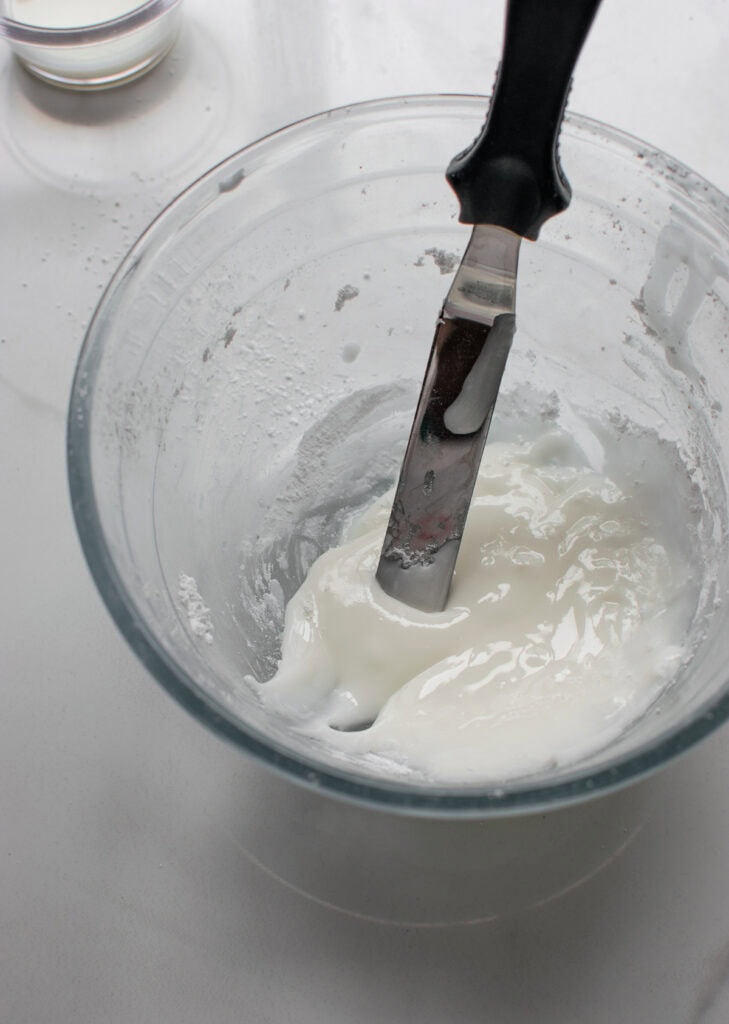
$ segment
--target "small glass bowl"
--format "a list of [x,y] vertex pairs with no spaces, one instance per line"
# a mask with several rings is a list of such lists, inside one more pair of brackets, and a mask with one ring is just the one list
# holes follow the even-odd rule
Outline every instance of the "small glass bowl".
[[[469,236],[443,174],[450,158],[479,133],[487,98],[434,96],[375,101],[322,114],[255,143],[215,167],[175,200],[135,244],[111,281],[88,330],[76,372],[68,420],[68,460],[73,508],[86,557],[102,596],[131,646],[160,683],[203,723],[294,780],[391,810],[468,819],[555,807],[624,785],[661,765],[717,727],[729,715],[729,544],[728,539],[729,395],[729,201],[704,180],[651,147],[586,118],[567,117],[560,152],[575,193],[569,210],[547,223],[537,243],[522,245],[515,342],[491,431],[509,436],[509,407],[528,412],[531,401],[571,431],[582,416],[597,417],[615,436],[636,480],[695,565],[695,613],[683,642],[690,654],[656,702],[617,742],[574,765],[496,784],[449,786],[349,763],[267,714],[245,676],[264,682],[275,670],[285,607],[315,556],[337,540],[345,519],[391,486],[398,472],[440,303],[449,285],[437,253],[461,254]],[[190,607],[191,578],[202,602]],[[641,438],[659,438],[664,445],[644,447]]]
[[36,76],[57,86],[77,90],[99,90],[122,84],[146,73],[164,57],[174,44],[180,25],[182,0],[148,0],[142,4],[129,0],[119,0],[104,12],[115,11],[114,17],[99,22],[94,2],[80,0],[70,3],[55,3],[51,0],[0,0],[0,32],[24,66]]

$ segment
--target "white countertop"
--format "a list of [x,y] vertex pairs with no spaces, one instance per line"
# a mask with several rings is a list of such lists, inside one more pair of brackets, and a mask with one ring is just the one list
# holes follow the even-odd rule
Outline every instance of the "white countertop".
[[[249,762],[196,723],[162,692],[128,650],[94,589],[71,520],[65,469],[65,413],[74,365],[90,314],[117,261],[158,210],[208,166],[259,136],[300,117],[352,101],[415,92],[490,92],[501,35],[502,2],[407,0],[187,0],[185,33],[170,58],[147,78],[116,92],[85,96],[59,93],[34,81],[0,48],[0,560],[3,584],[0,590],[0,1021],[10,1024],[239,1024],[491,1021],[501,1024],[726,1024],[729,1013],[729,737],[726,727],[663,773],[661,799],[627,846],[590,879],[542,906],[481,924],[418,928],[372,923],[307,900],[260,869],[241,850],[237,794],[248,785]],[[729,194],[729,2],[718,0],[666,4],[664,0],[605,0],[577,71],[570,107],[630,132],[675,155]]]

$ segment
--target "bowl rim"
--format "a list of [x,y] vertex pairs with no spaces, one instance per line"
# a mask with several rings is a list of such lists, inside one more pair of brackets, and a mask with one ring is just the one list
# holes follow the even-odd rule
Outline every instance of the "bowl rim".
[[[214,701],[158,643],[141,616],[116,569],[98,515],[91,470],[90,432],[86,428],[91,401],[89,383],[102,358],[95,344],[95,330],[117,286],[140,259],[140,252],[162,231],[175,210],[202,191],[207,192],[211,181],[231,174],[255,149],[286,140],[293,134],[328,122],[332,127],[347,119],[370,117],[374,111],[400,111],[404,116],[411,107],[441,110],[452,104],[462,113],[485,113],[489,97],[475,94],[441,93],[386,97],[340,106],[290,123],[249,143],[210,168],[179,193],[149,224],[123,258],[106,287],[87,328],[74,373],[67,416],[66,455],[72,511],[86,561],[104,603],[126,641],[154,678],[179,704],[219,736],[293,780],[333,796],[400,813],[449,818],[483,818],[557,808],[623,787],[649,774],[693,746],[729,718],[729,689],[698,709],[693,717],[626,757],[581,772],[578,767],[545,784],[518,780],[461,789],[451,786],[413,786],[312,762],[240,725],[223,703]],[[686,191],[690,179],[694,198],[703,204],[707,218],[720,208],[725,232],[729,232],[729,198],[676,159],[640,139],[588,117],[569,112],[564,121],[569,128],[627,152],[632,158],[652,160],[651,169]]]

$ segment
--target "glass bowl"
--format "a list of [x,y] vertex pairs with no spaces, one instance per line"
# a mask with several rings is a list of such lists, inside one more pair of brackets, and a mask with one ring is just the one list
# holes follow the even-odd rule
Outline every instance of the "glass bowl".
[[0,36],[4,36],[21,63],[36,76],[54,85],[77,90],[97,90],[119,85],[143,75],[157,64],[172,47],[179,32],[182,0],[147,0],[143,4],[132,0],[115,0],[105,3],[101,19],[97,0],[75,0],[69,3],[56,0],[0,0]]
[[373,806],[434,816],[484,817],[554,807],[623,785],[656,768],[716,728],[729,714],[727,482],[729,415],[720,398],[729,392],[729,203],[696,174],[648,146],[583,117],[566,118],[560,152],[575,193],[569,210],[546,225],[538,242],[522,245],[515,340],[491,432],[507,437],[538,412],[577,434],[586,417],[597,423],[692,568],[685,582],[693,611],[681,642],[688,653],[656,702],[614,742],[574,765],[497,783],[441,786],[426,778],[392,776],[374,766],[346,761],[267,712],[247,678],[263,682],[275,672],[286,605],[315,556],[336,542],[350,517],[391,486],[397,475],[440,303],[451,280],[446,273],[469,239],[443,172],[449,160],[478,133],[488,104],[484,97],[431,96],[381,100],[324,113],[256,142],[208,172],[170,205],[135,244],[111,281],[90,324],[76,371],[67,425],[71,497],[83,548],[100,593],[125,637],[156,679],[200,721],[291,779]]

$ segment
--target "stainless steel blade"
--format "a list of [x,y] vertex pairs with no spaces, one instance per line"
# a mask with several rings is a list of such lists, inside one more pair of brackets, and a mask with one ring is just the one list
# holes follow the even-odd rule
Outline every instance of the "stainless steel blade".
[[515,329],[516,281],[520,236],[502,228],[479,224],[474,230],[439,317],[426,372],[396,492],[376,576],[384,591],[407,604],[428,612],[444,609],[493,411]]

